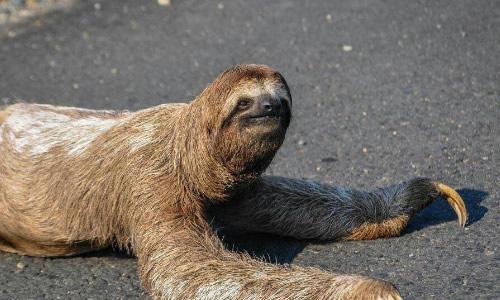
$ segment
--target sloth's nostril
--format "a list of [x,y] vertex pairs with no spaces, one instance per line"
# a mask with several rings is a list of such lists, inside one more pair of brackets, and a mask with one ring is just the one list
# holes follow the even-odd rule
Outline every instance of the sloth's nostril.
[[262,104],[263,109],[267,111],[271,111],[273,108],[271,104],[271,102],[270,104],[267,100],[266,102]]
[[272,112],[278,112],[280,108],[281,104],[280,100],[269,98],[261,101],[260,105],[263,112],[271,113]]

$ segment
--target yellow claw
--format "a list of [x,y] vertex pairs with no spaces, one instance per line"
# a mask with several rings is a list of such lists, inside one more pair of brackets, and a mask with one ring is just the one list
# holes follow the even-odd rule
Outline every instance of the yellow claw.
[[457,215],[458,217],[458,222],[460,226],[465,227],[467,221],[468,215],[466,207],[464,202],[460,195],[452,188],[442,183],[438,182],[433,182],[440,196],[446,199]]

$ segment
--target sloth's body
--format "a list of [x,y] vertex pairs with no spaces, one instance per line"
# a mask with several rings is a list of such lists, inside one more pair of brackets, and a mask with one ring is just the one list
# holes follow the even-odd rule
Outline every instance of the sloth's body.
[[43,105],[15,104],[0,112],[0,250],[35,256],[51,256],[72,255],[113,245],[131,249],[138,258],[141,283],[157,299],[350,299],[354,297],[392,299],[399,297],[396,289],[388,282],[361,276],[332,274],[317,269],[267,264],[245,255],[226,251],[208,223],[212,217],[227,230],[238,233],[251,231],[266,232],[301,238],[330,239],[371,239],[399,235],[414,214],[441,194],[447,197],[463,225],[466,220],[465,208],[459,196],[446,186],[426,179],[418,179],[368,192],[333,187],[300,180],[261,176],[283,141],[291,116],[291,96],[282,75],[265,66],[243,65],[225,71],[191,103],[162,105],[133,113],[89,110]]

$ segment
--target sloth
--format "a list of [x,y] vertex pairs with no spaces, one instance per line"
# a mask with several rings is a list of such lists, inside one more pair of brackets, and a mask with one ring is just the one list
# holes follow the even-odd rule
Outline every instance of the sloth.
[[225,71],[190,103],[160,105],[135,112],[102,111],[38,104],[17,103],[0,110],[0,250],[24,255],[48,257],[74,255],[113,246],[128,250],[136,256],[142,286],[154,299],[401,299],[399,292],[392,284],[383,280],[364,276],[330,273],[317,268],[270,264],[244,253],[227,250],[212,226],[212,219],[225,230],[234,233],[260,232],[303,239],[326,240],[365,240],[398,236],[415,214],[440,196],[447,200],[458,216],[460,226],[466,224],[467,212],[463,201],[456,191],[443,183],[424,178],[418,178],[366,192],[303,180],[262,175],[282,143],[291,118],[292,99],[288,85],[281,74],[266,65],[239,65]]

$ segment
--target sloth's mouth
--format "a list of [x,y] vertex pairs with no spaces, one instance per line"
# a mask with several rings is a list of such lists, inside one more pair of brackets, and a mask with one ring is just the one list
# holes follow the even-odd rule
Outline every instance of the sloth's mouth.
[[264,112],[261,111],[249,113],[243,116],[241,120],[248,126],[252,126],[253,125],[260,128],[265,128],[267,132],[267,130],[274,129],[285,129],[289,126],[291,116],[289,108],[287,106],[283,106],[279,110]]
[[256,114],[248,115],[247,118],[250,122],[261,122],[274,121],[278,121],[281,117],[282,116],[278,113],[265,113],[263,114]]
[[259,116],[249,116],[248,119],[252,121],[258,122],[259,121],[275,121],[280,119],[280,116],[276,115],[263,115]]

